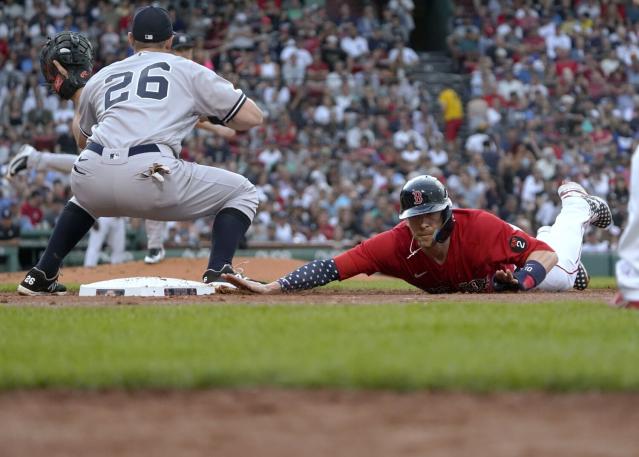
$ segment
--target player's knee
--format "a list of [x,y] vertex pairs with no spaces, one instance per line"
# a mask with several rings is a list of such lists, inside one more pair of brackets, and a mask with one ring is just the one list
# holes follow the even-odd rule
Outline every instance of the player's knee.
[[256,214],[259,202],[257,189],[247,179],[241,189],[241,192],[236,195],[231,201],[227,202],[227,207],[233,208],[245,215],[251,223]]
[[246,206],[255,214],[257,210],[259,203],[259,199],[257,190],[255,186],[250,181],[246,180],[245,190],[243,197]]
[[250,190],[249,194],[250,202],[256,212],[259,204],[259,201],[258,192],[256,188],[253,184],[250,184]]

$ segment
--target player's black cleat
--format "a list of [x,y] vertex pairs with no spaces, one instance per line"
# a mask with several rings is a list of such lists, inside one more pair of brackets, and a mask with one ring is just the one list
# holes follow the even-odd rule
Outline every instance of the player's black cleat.
[[589,275],[584,265],[580,262],[578,266],[577,275],[574,282],[573,288],[577,290],[584,290],[588,287],[590,279]]
[[44,272],[34,266],[27,274],[23,280],[18,286],[17,290],[19,294],[32,296],[49,295],[66,295],[67,291],[66,287],[57,281],[59,275],[57,275],[53,278],[47,278]]
[[235,288],[236,287],[221,277],[222,274],[230,274],[247,280],[252,281],[258,282],[262,284],[266,284],[264,282],[251,279],[244,275],[241,268],[234,269],[230,264],[226,264],[218,271],[211,269],[207,269],[203,275],[202,281],[207,284],[218,285],[231,288]]
[[222,274],[228,274],[235,275],[245,278],[240,272],[235,271],[231,265],[226,264],[218,271],[211,269],[207,269],[203,275],[202,281],[207,284],[218,283],[222,283],[227,284],[231,286],[226,280],[221,277]]

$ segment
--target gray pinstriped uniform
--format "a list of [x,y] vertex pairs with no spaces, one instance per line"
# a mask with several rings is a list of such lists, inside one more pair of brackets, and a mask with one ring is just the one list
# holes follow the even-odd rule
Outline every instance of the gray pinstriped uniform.
[[[106,216],[125,216],[161,220],[187,220],[215,214],[225,208],[235,208],[253,219],[258,205],[257,193],[253,185],[243,176],[221,169],[188,162],[176,158],[180,151],[183,138],[192,130],[201,115],[213,116],[225,122],[230,121],[244,104],[246,96],[229,82],[212,71],[194,62],[169,53],[141,51],[122,61],[109,65],[91,78],[82,92],[79,105],[81,130],[89,137],[88,142],[103,146],[101,154],[86,148],[75,162],[71,176],[71,186],[74,193],[74,201],[95,217]],[[164,182],[148,177],[147,170],[155,164],[160,164],[169,169],[171,173],[163,175]],[[159,151],[134,154],[129,148],[142,145],[156,145]]]

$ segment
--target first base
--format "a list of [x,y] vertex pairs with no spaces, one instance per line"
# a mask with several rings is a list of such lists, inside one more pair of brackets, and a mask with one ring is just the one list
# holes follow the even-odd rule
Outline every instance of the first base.
[[148,297],[198,295],[208,295],[216,293],[215,284],[207,284],[200,282],[173,278],[151,277],[130,277],[97,282],[80,286],[79,296],[133,296]]

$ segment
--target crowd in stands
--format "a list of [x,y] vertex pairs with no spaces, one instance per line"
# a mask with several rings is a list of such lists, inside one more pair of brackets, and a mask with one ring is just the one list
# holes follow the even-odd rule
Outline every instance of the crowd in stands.
[[[257,102],[266,114],[265,125],[227,140],[197,129],[184,140],[182,158],[242,173],[258,187],[261,205],[248,240],[299,243],[332,241],[350,243],[392,227],[398,222],[398,193],[407,178],[424,173],[434,174],[446,183],[457,206],[484,208],[530,231],[552,222],[560,207],[556,189],[561,178],[577,179],[592,193],[609,199],[615,215],[615,229],[592,240],[593,250],[613,246],[626,217],[629,161],[637,129],[635,86],[639,85],[639,9],[621,1],[481,0],[458,2],[450,29],[449,46],[460,72],[468,75],[468,90],[462,94],[448,87],[434,98],[412,73],[420,67],[419,55],[411,48],[411,33],[415,26],[412,0],[391,0],[380,10],[374,2],[354,11],[346,2],[336,11],[327,11],[323,0],[278,0],[234,1],[217,0],[208,2],[156,2],[170,11],[176,32],[188,32],[195,40],[194,60],[224,76]],[[6,163],[25,142],[51,152],[77,152],[70,128],[74,107],[46,89],[39,71],[39,51],[46,37],[62,30],[77,30],[93,40],[96,70],[131,55],[126,38],[134,11],[147,2],[70,0],[32,1],[5,0],[0,18],[0,163]],[[67,176],[52,172],[32,172],[1,185],[0,212],[9,209],[22,230],[50,228],[70,194]],[[171,224],[166,246],[208,246],[211,220]],[[139,220],[130,220],[131,229],[142,230]]]
[[448,43],[461,69],[470,76],[470,90],[465,119],[470,133],[460,152],[468,158],[481,154],[490,171],[490,176],[471,172],[459,190],[472,202],[478,194],[486,207],[491,208],[503,218],[514,223],[528,221],[533,229],[553,220],[559,208],[554,190],[563,178],[579,181],[590,193],[608,199],[614,214],[614,226],[605,234],[594,233],[586,236],[585,251],[600,251],[615,247],[620,229],[627,221],[627,210],[630,158],[637,144],[639,128],[639,6],[638,2],[619,0],[584,0],[562,1],[540,0],[475,0],[458,3]]

